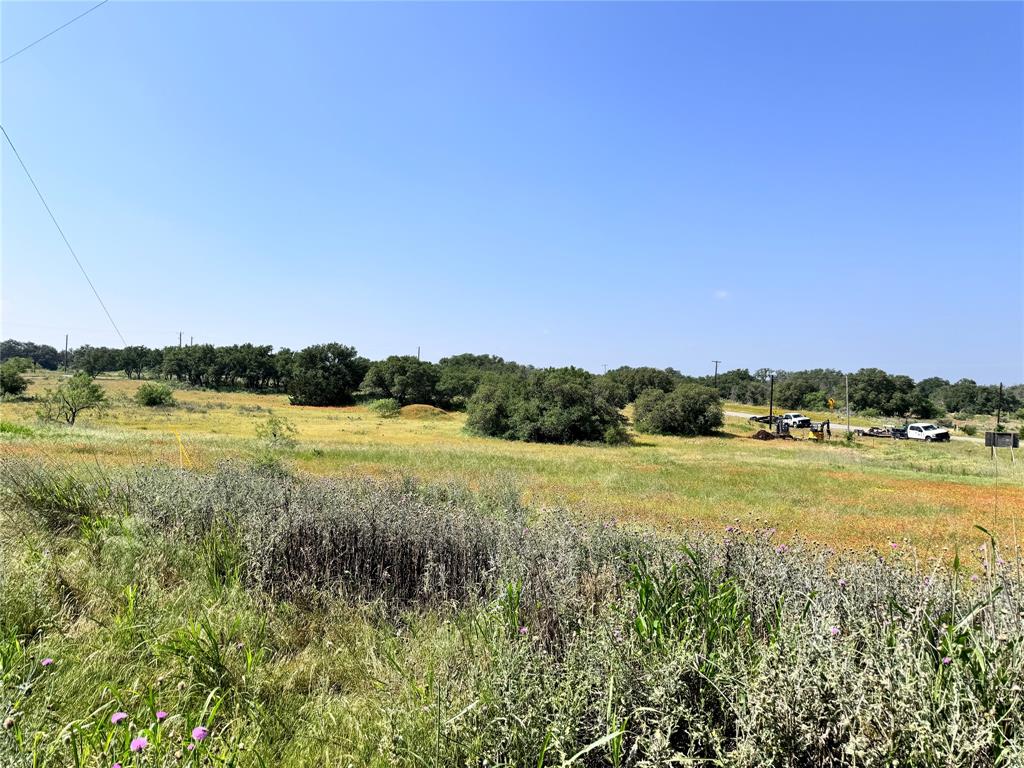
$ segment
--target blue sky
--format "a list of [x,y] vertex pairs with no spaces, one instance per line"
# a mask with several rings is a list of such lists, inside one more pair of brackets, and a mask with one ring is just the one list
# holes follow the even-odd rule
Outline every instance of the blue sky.
[[[1024,381],[1024,152],[1022,6],[1018,4],[536,4],[146,3],[113,1],[2,66],[2,120],[130,343],[176,344],[179,329],[200,343],[255,342],[294,347],[332,339],[351,344],[371,358],[421,349],[428,360],[464,351],[488,352],[539,365],[653,364],[704,374],[718,358],[725,368],[881,367],[897,373]],[[117,345],[117,338],[6,145],[2,173],[2,336],[54,343]],[[5,56],[90,6],[86,4],[4,2],[1,39]]]

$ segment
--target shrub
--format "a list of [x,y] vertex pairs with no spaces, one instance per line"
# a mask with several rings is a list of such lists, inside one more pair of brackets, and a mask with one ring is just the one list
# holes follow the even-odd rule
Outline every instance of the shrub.
[[682,384],[670,393],[654,389],[647,390],[636,400],[634,416],[637,430],[644,433],[686,436],[706,435],[712,433],[724,424],[724,416],[720,397],[715,389],[697,384]]
[[24,393],[28,386],[28,382],[21,374],[23,371],[18,363],[13,359],[3,363],[0,367],[0,395],[16,397]]
[[467,428],[474,433],[507,439],[537,442],[566,443],[585,441],[603,441],[610,438],[618,443],[621,434],[616,428],[624,425],[624,419],[615,406],[603,397],[592,374],[577,368],[535,370],[524,376],[497,375],[486,378],[468,403]]
[[965,424],[961,429],[965,435],[972,436],[977,435],[977,429],[976,425],[972,424]]
[[368,406],[369,410],[382,418],[391,418],[399,416],[401,409],[400,403],[395,398],[383,398],[371,402]]
[[298,433],[296,428],[287,418],[271,413],[265,421],[257,425],[255,429],[257,438],[273,449],[292,448],[296,443],[295,437]]
[[173,392],[168,385],[154,382],[145,382],[139,386],[134,396],[135,402],[141,406],[150,407],[170,406],[174,404]]
[[42,421],[63,421],[72,426],[82,411],[92,409],[102,409],[106,402],[105,392],[86,372],[78,372],[58,385],[56,389],[47,389],[42,398],[37,414]]

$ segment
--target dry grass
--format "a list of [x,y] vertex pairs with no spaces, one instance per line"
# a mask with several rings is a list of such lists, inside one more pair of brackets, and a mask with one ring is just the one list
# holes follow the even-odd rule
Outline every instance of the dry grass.
[[[889,541],[906,539],[931,551],[982,541],[977,524],[1012,542],[1019,513],[1024,507],[1024,463],[992,462],[984,446],[968,442],[934,445],[865,439],[848,446],[838,436],[830,445],[807,442],[762,442],[745,439],[753,430],[744,419],[729,419],[722,437],[688,439],[641,436],[633,447],[561,446],[505,442],[465,434],[463,414],[445,414],[427,406],[408,406],[398,419],[381,419],[363,407],[323,408],[290,406],[283,395],[176,390],[176,408],[145,409],[130,402],[139,382],[104,378],[112,405],[104,414],[85,413],[74,428],[36,427],[33,402],[3,403],[3,420],[35,427],[34,437],[3,437],[4,452],[121,465],[131,463],[176,465],[182,460],[177,434],[193,460],[210,468],[223,459],[250,455],[256,448],[255,427],[272,412],[285,416],[298,429],[298,447],[283,456],[296,469],[322,475],[407,473],[431,480],[456,480],[480,487],[499,477],[514,477],[530,501],[540,505],[571,504],[596,516],[670,528],[758,521],[781,532],[839,547],[885,546]],[[51,375],[33,380],[30,395],[53,383]]]

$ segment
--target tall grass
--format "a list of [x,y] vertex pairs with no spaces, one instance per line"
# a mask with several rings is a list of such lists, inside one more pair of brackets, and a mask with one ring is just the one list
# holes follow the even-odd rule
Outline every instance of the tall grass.
[[[418,765],[1014,766],[1024,762],[1024,621],[1019,558],[994,540],[948,567],[921,561],[899,544],[872,555],[845,555],[776,538],[772,530],[693,531],[671,539],[584,521],[563,510],[527,508],[512,489],[499,486],[481,493],[405,480],[326,480],[256,472],[228,465],[211,474],[147,469],[101,477],[5,460],[0,585],[0,764],[17,765]],[[133,754],[130,740],[145,737],[148,746]],[[210,732],[201,742],[190,736],[197,726]],[[109,720],[116,710],[129,716],[117,725]]]

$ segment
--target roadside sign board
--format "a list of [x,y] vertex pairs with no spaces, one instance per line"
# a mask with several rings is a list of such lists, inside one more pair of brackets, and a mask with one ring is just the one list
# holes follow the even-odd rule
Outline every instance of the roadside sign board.
[[987,431],[985,434],[985,446],[995,448],[1019,448],[1019,435],[1016,433]]

